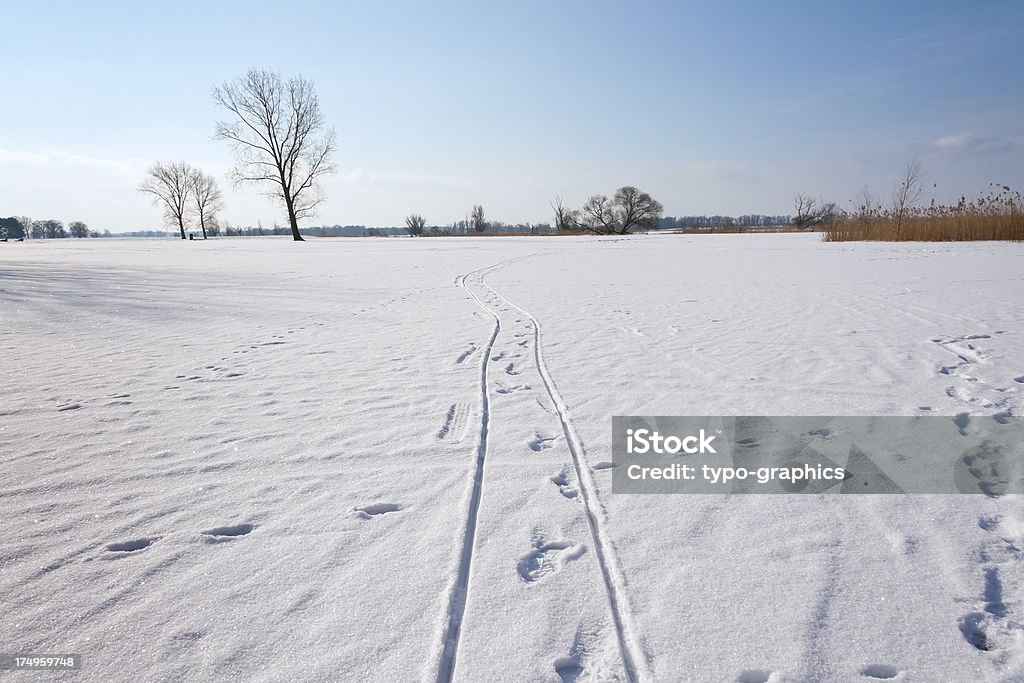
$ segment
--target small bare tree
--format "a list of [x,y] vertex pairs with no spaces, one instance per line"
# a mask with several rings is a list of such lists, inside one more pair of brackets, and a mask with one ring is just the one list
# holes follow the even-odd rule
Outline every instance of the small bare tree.
[[483,205],[474,205],[469,218],[469,225],[477,232],[482,232],[486,231],[488,226],[485,217]]
[[152,195],[154,204],[161,205],[164,210],[165,218],[179,228],[181,239],[186,239],[185,227],[191,206],[189,201],[192,190],[192,178],[196,170],[185,162],[159,163],[150,168],[145,179],[138,189],[142,192]]
[[251,68],[245,75],[213,88],[213,100],[234,115],[235,121],[217,123],[215,138],[232,142],[236,156],[236,165],[232,175],[235,183],[256,182],[268,187],[268,194],[283,202],[294,241],[303,241],[298,226],[299,219],[313,215],[325,197],[317,181],[333,171],[331,156],[335,148],[335,135],[333,129],[324,130],[324,120],[312,82],[299,76],[285,80],[275,72]]
[[203,233],[203,240],[208,238],[208,225],[216,225],[216,214],[223,209],[223,197],[214,177],[203,173],[200,169],[196,168],[192,172],[189,182],[192,202]]
[[855,198],[854,203],[856,206],[856,214],[857,218],[863,221],[869,221],[878,217],[882,211],[882,204],[875,196],[867,186],[864,186]]
[[821,225],[827,225],[833,223],[839,215],[839,207],[833,202],[825,202],[821,200],[817,200],[802,194],[797,194],[794,199],[794,206],[796,213],[792,220],[793,225],[800,229],[809,229]]
[[564,207],[562,197],[558,195],[551,205],[555,215],[555,226],[557,231],[565,231],[578,229],[580,226],[580,211],[574,210]]
[[906,218],[911,210],[915,207],[922,197],[924,173],[920,163],[915,156],[906,166],[901,177],[894,186],[892,198],[892,209],[893,217],[896,223],[896,239],[899,240],[902,236],[902,232]]
[[22,230],[24,239],[29,239],[32,228],[33,221],[30,217],[26,216],[20,216],[16,218]]
[[411,236],[421,236],[424,230],[426,222],[424,216],[417,214],[411,214],[405,218],[406,229]]

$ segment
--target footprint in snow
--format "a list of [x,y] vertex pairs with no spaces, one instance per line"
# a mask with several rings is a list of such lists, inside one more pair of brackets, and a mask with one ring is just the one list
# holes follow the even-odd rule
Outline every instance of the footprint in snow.
[[474,344],[470,344],[468,349],[462,352],[457,358],[455,362],[457,364],[461,364],[467,360],[470,356],[474,354],[477,348]]
[[539,452],[553,447],[557,436],[546,436],[536,432],[534,439],[530,441],[529,446],[534,452]]
[[560,678],[561,683],[577,683],[584,670],[579,661],[573,657],[561,657],[556,659],[553,663],[556,672]]
[[510,386],[499,385],[496,391],[498,394],[502,394],[504,395],[514,393],[521,390],[527,390],[531,388],[530,385],[524,384],[519,384]]
[[256,527],[252,524],[243,524],[217,527],[201,532],[202,535],[206,537],[207,542],[220,542],[229,540],[246,535],[253,531]]
[[958,429],[961,436],[968,436],[967,429],[970,423],[971,419],[969,414],[965,412],[956,415],[953,419],[954,424]]
[[883,664],[872,664],[864,667],[860,672],[863,677],[878,680],[889,680],[896,679],[901,672],[895,667]]
[[375,503],[353,508],[357,516],[363,519],[369,519],[387,513],[399,511],[403,509],[401,505],[396,503]]
[[150,546],[156,539],[146,538],[141,538],[128,541],[111,543],[105,546],[107,551],[115,553],[133,553],[144,549]]
[[558,486],[560,493],[565,497],[571,499],[575,498],[579,495],[577,489],[570,485],[568,473],[569,471],[568,467],[563,467],[559,473],[549,478],[551,482]]
[[746,670],[740,673],[736,680],[737,683],[772,683],[772,671],[752,669],[750,670]]
[[534,550],[522,558],[517,565],[517,570],[522,580],[528,583],[535,582],[560,569],[568,562],[579,558],[585,551],[585,546],[564,541],[558,541],[547,543],[541,538],[536,538],[534,542]]
[[62,412],[76,410],[80,409],[82,406],[78,403],[65,404],[67,405],[59,406],[57,409],[58,412]]

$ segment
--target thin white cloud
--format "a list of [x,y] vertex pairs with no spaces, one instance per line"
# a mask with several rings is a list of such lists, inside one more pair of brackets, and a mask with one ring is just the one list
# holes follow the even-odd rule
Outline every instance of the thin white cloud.
[[0,163],[27,166],[35,168],[80,168],[99,169],[123,173],[137,174],[148,165],[148,161],[140,158],[118,159],[108,159],[84,156],[65,152],[49,150],[31,152],[11,150],[0,148]]
[[472,184],[466,179],[441,176],[421,175],[392,172],[380,172],[361,169],[355,169],[338,174],[338,180],[347,185],[415,186],[438,186],[454,188],[468,187]]
[[935,147],[948,150],[963,150],[981,152],[995,152],[1010,151],[1019,146],[1021,140],[1005,136],[991,135],[984,135],[965,132],[940,138],[934,142]]

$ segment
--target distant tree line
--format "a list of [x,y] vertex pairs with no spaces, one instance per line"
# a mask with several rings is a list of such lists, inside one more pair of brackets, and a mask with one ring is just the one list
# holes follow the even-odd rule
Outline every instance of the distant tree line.
[[54,219],[36,220],[23,216],[16,217],[0,218],[0,240],[49,239],[78,238],[110,236],[110,230],[104,230],[102,234],[90,229],[83,221],[73,221],[65,227],[64,222]]
[[793,219],[790,215],[745,214],[736,217],[723,215],[702,216],[667,216],[658,220],[656,227],[660,229],[685,228],[701,228],[711,230],[719,228],[750,227],[776,227],[789,225]]

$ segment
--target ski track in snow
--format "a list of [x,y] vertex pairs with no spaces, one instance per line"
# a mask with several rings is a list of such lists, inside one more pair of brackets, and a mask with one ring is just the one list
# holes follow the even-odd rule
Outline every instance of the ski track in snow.
[[[482,418],[469,505],[456,576],[450,595],[437,678],[439,683],[453,680],[456,668],[461,626],[467,605],[471,599],[469,578],[472,566],[477,523],[486,483],[486,462],[491,419],[490,398],[491,385],[488,379],[488,360],[499,361],[505,357],[504,351],[491,355],[501,329],[504,316],[516,311],[523,317],[514,319],[514,324],[524,324],[532,333],[534,363],[561,427],[561,434],[568,446],[579,489],[570,486],[565,470],[550,479],[569,500],[580,494],[601,573],[626,681],[650,680],[645,655],[633,625],[625,592],[625,581],[603,527],[604,511],[600,503],[582,443],[573,427],[569,410],[557,388],[544,361],[541,323],[530,312],[518,306],[485,282],[486,275],[530,256],[510,259],[457,277],[454,283],[466,290],[478,306],[494,318],[492,334],[483,349],[480,386],[481,392]],[[567,541],[544,542],[543,537],[535,537],[533,550],[519,562],[518,571],[524,581],[533,582],[558,569],[564,561],[578,557],[586,548]],[[528,445],[536,453],[551,448],[558,435],[537,432]],[[564,680],[568,680],[566,672],[575,672],[571,681],[583,670],[577,658],[569,666],[564,659],[557,659],[555,669]],[[532,387],[524,384],[510,386],[498,383],[496,393],[505,394]],[[529,332],[517,332],[512,335],[518,348],[529,347]],[[521,365],[510,361],[503,368],[504,375],[515,376],[522,374]],[[458,362],[462,362],[470,352],[465,352]]]
[[[495,267],[491,266],[456,278],[456,284],[464,288],[481,308],[493,316],[494,326],[481,356],[480,388],[481,422],[473,471],[471,493],[455,578],[450,592],[444,628],[441,639],[441,653],[437,668],[437,682],[444,683],[451,681],[454,674],[463,618],[469,596],[469,580],[477,529],[477,521],[484,488],[484,468],[488,447],[488,435],[490,419],[490,402],[488,376],[488,365],[494,343],[501,329],[501,321],[498,315],[479,299],[478,295],[466,284],[467,278]],[[461,364],[468,355],[468,351],[456,361]]]

